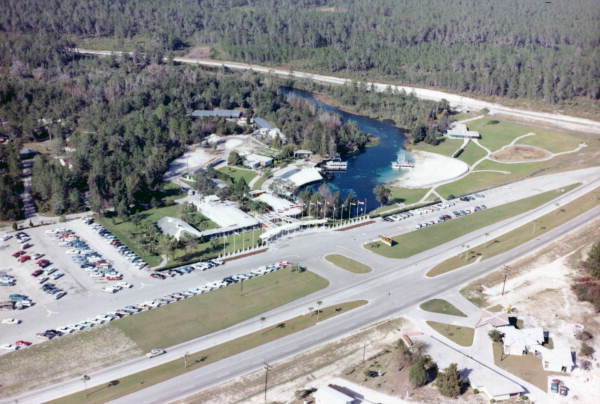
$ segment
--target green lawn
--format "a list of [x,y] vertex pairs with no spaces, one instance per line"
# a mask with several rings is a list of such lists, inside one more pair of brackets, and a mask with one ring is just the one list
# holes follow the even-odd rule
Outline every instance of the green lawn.
[[325,259],[335,265],[351,272],[359,274],[368,273],[372,271],[371,267],[362,263],[349,258],[342,255],[336,254],[326,255]]
[[542,360],[536,357],[531,353],[527,355],[503,355],[502,343],[493,343],[494,361],[496,365],[502,368],[520,378],[538,387],[543,391],[547,392],[548,386],[548,377],[560,374],[558,373],[545,371],[542,364]]
[[390,198],[391,203],[403,203],[407,205],[413,204],[420,201],[425,195],[429,189],[411,189],[391,186],[389,187],[391,191]]
[[474,247],[458,255],[448,259],[437,265],[428,272],[427,276],[436,276],[453,270],[472,263],[478,259],[484,260],[512,249],[574,218],[600,204],[600,187],[594,191],[539,218],[499,237]]
[[326,287],[330,282],[310,271],[301,272],[284,269],[264,276],[243,282],[243,292],[241,283],[193,297],[146,312],[112,322],[110,326],[119,328],[144,351],[157,347],[165,348],[220,330],[274,308],[290,302]]
[[237,167],[227,166],[218,170],[227,175],[237,182],[240,178],[244,178],[247,184],[257,175],[256,172],[251,170]]
[[468,316],[453,305],[447,301],[442,299],[431,299],[421,304],[420,308],[426,311],[443,314],[464,317]]
[[483,148],[472,142],[469,142],[464,150],[458,158],[468,164],[471,165],[486,155],[486,153]]
[[454,152],[458,150],[461,145],[462,145],[463,141],[458,139],[444,139],[444,141],[437,145],[431,145],[424,142],[420,142],[415,145],[411,146],[411,149],[416,150],[429,152],[441,154],[448,156],[452,156]]
[[467,347],[472,345],[474,336],[474,329],[469,327],[452,325],[452,324],[443,323],[432,321],[427,321],[428,325],[441,334],[452,341],[461,346]]
[[530,210],[547,202],[572,189],[579,184],[575,184],[568,187],[547,192],[475,213],[408,233],[393,237],[396,243],[392,248],[380,242],[373,242],[366,245],[367,248],[374,252],[389,258],[406,258],[445,243],[465,234],[497,222]]
[[480,131],[482,138],[479,142],[493,151],[500,149],[503,146],[509,144],[514,139],[522,135],[529,133],[536,133],[536,136],[530,136],[518,141],[521,144],[531,144],[548,150],[552,152],[557,152],[570,150],[576,147],[581,142],[576,137],[566,134],[536,127],[527,126],[507,121],[498,121],[494,119],[483,118],[478,120],[469,122],[467,125],[470,130]]
[[255,183],[253,187],[253,190],[260,190],[262,186],[267,179],[271,177],[271,171],[269,170],[258,179]]
[[[516,181],[522,179],[535,172],[551,165],[551,161],[532,163],[505,164],[494,162],[490,160],[484,160],[476,167],[474,172],[463,178],[454,182],[442,186],[436,189],[442,196],[447,197],[450,195],[463,195],[502,184]],[[480,170],[494,170],[507,172],[509,173],[491,172],[477,172]]]
[[55,404],[78,404],[84,402],[88,404],[98,404],[108,402],[185,373],[253,348],[278,339],[310,327],[320,322],[359,307],[367,303],[364,299],[321,308],[317,321],[316,311],[295,317],[284,322],[280,323],[202,351],[188,355],[186,359],[182,358],[121,378],[113,386],[107,385],[98,386],[49,402]]
[[225,254],[231,253],[260,245],[261,241],[260,236],[264,231],[261,229],[257,229],[230,236],[218,238],[203,243],[195,242],[188,243],[185,247],[174,251],[169,258],[168,267],[172,267],[186,264],[196,262],[203,259],[213,258]]
[[[99,217],[98,222],[119,239],[141,258],[150,266],[156,266],[161,262],[161,258],[159,254],[152,253],[147,247],[143,245],[143,241],[141,235],[143,232],[143,226],[134,224],[131,219],[124,221],[118,218]],[[172,205],[164,207],[151,209],[138,213],[142,221],[146,221],[155,223],[164,216],[179,217],[183,208],[182,205]]]

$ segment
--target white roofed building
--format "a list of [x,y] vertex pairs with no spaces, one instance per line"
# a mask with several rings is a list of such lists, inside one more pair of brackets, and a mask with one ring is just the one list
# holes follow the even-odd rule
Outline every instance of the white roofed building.
[[458,123],[453,123],[447,131],[445,136],[449,138],[462,139],[477,139],[482,138],[478,131],[469,131],[467,125]]
[[255,199],[263,202],[270,206],[273,211],[279,215],[288,216],[294,217],[302,214],[302,206],[283,198],[281,198],[269,193],[263,193]]
[[257,219],[240,209],[234,202],[228,201],[222,201],[215,195],[211,195],[204,198],[197,197],[191,199],[191,203],[197,208],[199,212],[219,226],[219,228],[206,230],[201,232],[201,236],[208,238],[219,237],[237,232],[248,230],[259,227],[260,223]]
[[166,216],[157,221],[157,225],[163,234],[166,234],[171,236],[178,240],[179,240],[186,234],[192,237],[197,238],[201,237],[202,233],[184,221],[180,219]]
[[539,327],[534,328],[518,329],[511,325],[507,326],[496,327],[498,331],[504,334],[503,343],[504,353],[508,355],[525,355],[530,352],[535,352],[536,348],[544,343],[545,339],[543,328]]
[[255,169],[263,167],[268,167],[272,166],[273,162],[273,158],[266,156],[251,153],[243,155],[244,159],[244,165],[250,168]]

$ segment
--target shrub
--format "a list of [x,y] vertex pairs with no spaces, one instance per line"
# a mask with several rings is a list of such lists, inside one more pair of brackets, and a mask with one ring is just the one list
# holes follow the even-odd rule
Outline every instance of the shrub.
[[445,396],[449,397],[454,398],[458,397],[461,393],[463,384],[459,373],[457,367],[457,363],[451,363],[444,371],[439,373],[437,378],[436,385],[440,393]]
[[580,340],[581,341],[587,341],[593,339],[593,335],[589,332],[586,330],[584,330],[576,334],[576,339]]
[[586,356],[590,356],[595,352],[594,348],[584,342],[582,342],[580,352],[581,355]]
[[594,276],[596,278],[600,278],[600,241],[593,245],[593,246],[586,261],[583,262],[583,265],[590,275]]
[[502,333],[495,329],[492,329],[488,334],[489,337],[495,342],[500,342],[503,340],[503,336],[504,336]]
[[416,362],[410,369],[409,376],[410,381],[414,387],[420,387],[428,383],[428,376],[427,372],[420,361]]

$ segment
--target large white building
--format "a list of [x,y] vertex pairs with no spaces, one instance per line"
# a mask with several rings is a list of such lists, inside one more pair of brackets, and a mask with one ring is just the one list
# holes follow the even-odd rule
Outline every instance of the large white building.
[[202,233],[184,221],[180,219],[172,217],[167,216],[160,219],[157,223],[157,225],[163,234],[166,234],[171,236],[178,240],[179,240],[186,234],[192,237],[197,238],[201,237]]
[[286,199],[278,197],[272,194],[268,193],[263,193],[255,199],[263,202],[270,206],[273,211],[278,214],[284,216],[289,216],[293,217],[297,216],[301,214],[303,209],[301,205],[294,203]]
[[449,138],[460,139],[477,139],[482,138],[478,131],[469,131],[467,125],[458,123],[453,123],[447,131],[445,136]]
[[201,232],[201,236],[207,238],[220,237],[231,234],[256,228],[260,226],[260,222],[255,218],[238,208],[234,202],[228,201],[222,201],[215,195],[211,195],[204,198],[196,197],[191,199],[191,203],[197,208],[199,212],[219,226],[219,228],[205,230]]

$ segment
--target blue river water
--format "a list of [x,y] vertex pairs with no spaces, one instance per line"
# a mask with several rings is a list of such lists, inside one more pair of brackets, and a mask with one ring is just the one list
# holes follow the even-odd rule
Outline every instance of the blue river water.
[[[372,190],[376,185],[388,183],[402,175],[402,170],[391,169],[391,163],[404,154],[408,160],[412,159],[409,153],[404,150],[405,137],[401,130],[392,124],[362,116],[349,113],[319,101],[310,93],[295,89],[285,89],[284,91],[309,100],[321,110],[339,115],[343,122],[355,122],[361,131],[377,136],[379,140],[378,145],[366,148],[361,153],[343,157],[348,163],[347,171],[334,173],[332,178],[325,181],[333,191],[340,191],[343,199],[351,192],[361,201],[366,201],[367,211],[377,208],[378,204]],[[309,185],[316,190],[320,184]]]

